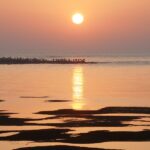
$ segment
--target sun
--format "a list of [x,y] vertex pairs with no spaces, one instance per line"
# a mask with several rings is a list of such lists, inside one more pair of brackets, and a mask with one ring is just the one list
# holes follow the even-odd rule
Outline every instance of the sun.
[[75,24],[79,25],[83,23],[84,21],[84,16],[80,13],[75,13],[72,17],[72,22]]

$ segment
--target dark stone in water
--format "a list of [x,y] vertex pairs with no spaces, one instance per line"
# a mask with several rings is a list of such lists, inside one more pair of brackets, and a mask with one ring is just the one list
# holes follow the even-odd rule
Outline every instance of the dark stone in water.
[[128,113],[143,114],[150,114],[150,107],[105,107],[107,108],[103,108],[98,110],[78,110],[68,109],[64,109],[52,111],[41,111],[36,114],[44,114],[57,115],[72,114],[107,114],[116,113],[114,114],[119,113]]
[[72,130],[69,129],[42,129],[38,130],[31,130],[23,131],[25,130],[19,131],[12,131],[14,132],[18,132],[20,133],[10,136],[4,137],[0,137],[0,140],[3,141],[27,141],[44,142],[56,142],[62,140],[68,139],[70,136],[70,134],[66,133]]
[[25,122],[28,121],[33,121],[33,119],[25,118],[13,118],[9,116],[17,113],[12,113],[1,110],[0,111],[0,126],[20,126],[27,125],[29,124]]
[[[59,142],[63,143],[82,144],[89,144],[105,142],[123,142],[130,141],[134,142],[141,141],[150,141],[150,130],[139,131],[135,132],[129,131],[93,131],[86,133],[77,134],[73,134],[69,133],[70,129],[41,129],[39,130],[35,130],[21,131],[17,134],[5,137],[0,137],[0,141],[25,141],[44,142]],[[15,132],[19,132],[17,131],[12,131]]]
[[4,102],[6,100],[0,100],[0,102]]
[[71,100],[46,100],[46,102],[59,103],[67,102],[71,102]]
[[65,140],[65,142],[80,144],[85,144],[107,142],[113,142],[115,141],[120,142],[125,141],[123,142],[130,141],[134,142],[139,141],[150,141],[150,130],[139,131],[135,132],[129,131],[112,131],[114,132],[109,131],[105,130],[107,131],[92,131],[88,133],[82,133],[75,137],[71,137],[71,138]]
[[49,96],[21,96],[20,98],[28,99],[32,98],[33,99],[40,98],[44,99],[45,98],[49,98]]

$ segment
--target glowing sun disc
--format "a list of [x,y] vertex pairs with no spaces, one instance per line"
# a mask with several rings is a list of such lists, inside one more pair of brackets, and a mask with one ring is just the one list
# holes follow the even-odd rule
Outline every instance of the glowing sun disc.
[[82,14],[78,13],[74,14],[72,17],[72,21],[74,24],[78,24],[78,25],[83,23],[84,19],[84,16]]

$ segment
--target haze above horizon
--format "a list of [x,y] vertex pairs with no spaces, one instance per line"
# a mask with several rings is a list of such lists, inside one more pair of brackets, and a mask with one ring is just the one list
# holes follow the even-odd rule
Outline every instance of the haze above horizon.
[[[58,0],[21,0],[0,0],[0,56],[50,56],[54,55],[59,56],[72,55],[70,56],[79,55],[128,55],[146,55],[150,54],[150,27],[149,29],[150,21],[150,0],[144,0],[140,1],[134,0],[85,0],[66,0],[62,1]],[[84,17],[84,21],[82,24],[78,25],[72,23],[72,16],[77,13],[81,13]],[[80,21],[78,17],[76,22]]]

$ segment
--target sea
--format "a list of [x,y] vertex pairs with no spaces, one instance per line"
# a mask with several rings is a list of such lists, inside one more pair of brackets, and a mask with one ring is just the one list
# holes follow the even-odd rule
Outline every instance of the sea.
[[[90,57],[92,56],[69,57],[47,56],[46,59],[61,58],[71,59],[78,58],[83,58],[88,62],[97,62],[92,64],[52,64],[4,65],[0,65],[0,150],[11,150],[25,148],[28,150],[32,147],[40,147],[51,146],[55,150],[54,146],[67,146],[71,148],[80,147],[88,148],[107,149],[113,149],[117,150],[121,149],[128,150],[149,150],[150,148],[150,92],[150,56],[100,56]],[[56,132],[54,137],[49,137],[50,133],[56,130],[64,130],[69,130],[63,133],[64,137],[59,135],[56,138],[55,136],[60,133]],[[97,140],[90,140],[90,139],[94,133]],[[45,134],[42,137],[41,133]],[[41,139],[39,138],[41,134]]]

